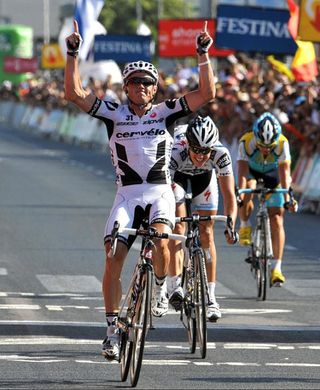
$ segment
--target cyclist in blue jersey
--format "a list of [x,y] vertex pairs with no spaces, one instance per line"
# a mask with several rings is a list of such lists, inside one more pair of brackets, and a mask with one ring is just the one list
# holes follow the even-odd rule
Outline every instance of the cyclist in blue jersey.
[[[289,189],[291,182],[291,160],[289,143],[286,137],[282,134],[282,130],[279,120],[272,114],[266,111],[257,119],[253,125],[253,131],[245,133],[239,141],[238,156],[238,185],[239,189],[248,188],[255,188],[258,179],[263,179],[266,187],[272,189],[278,187]],[[289,194],[279,194],[275,193],[270,195],[267,204],[271,224],[272,240],[274,258],[271,262],[271,285],[279,286],[286,281],[281,269],[285,241],[284,218],[284,211],[286,207],[292,212],[297,212],[297,202],[290,203]],[[254,207],[252,194],[240,195],[243,205],[239,208],[240,226],[239,233],[241,245],[251,245],[251,231],[250,216]]]
[[[173,125],[176,120],[197,110],[215,97],[214,75],[208,53],[212,40],[205,26],[196,39],[196,47],[199,70],[199,88],[177,99],[167,100],[158,104],[153,103],[158,87],[158,71],[150,62],[138,61],[127,64],[123,71],[123,89],[127,97],[127,104],[119,104],[115,102],[101,100],[90,91],[83,88],[78,67],[78,53],[81,41],[76,20],[74,26],[75,32],[66,38],[67,56],[65,71],[65,88],[66,98],[88,114],[103,121],[107,130],[111,157],[116,173],[117,191],[113,206],[106,222],[104,237],[106,260],[103,281],[103,292],[107,324],[106,338],[103,342],[102,354],[109,360],[119,359],[119,335],[117,324],[119,305],[122,294],[121,281],[121,273],[126,256],[135,238],[124,234],[119,237],[116,253],[114,257],[110,257],[110,236],[115,219],[121,222],[122,227],[138,228],[148,210],[149,223],[160,232],[171,233],[175,220],[175,201],[171,186],[171,179],[169,169],[170,156],[173,143]],[[170,258],[168,246],[164,240],[155,240],[156,254],[154,260],[155,282],[152,304],[152,314],[159,317],[167,313],[168,307],[165,284]]]

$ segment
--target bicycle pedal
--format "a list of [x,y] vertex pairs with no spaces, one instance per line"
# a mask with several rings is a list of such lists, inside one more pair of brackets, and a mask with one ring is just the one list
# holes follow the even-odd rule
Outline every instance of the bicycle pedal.
[[246,257],[244,261],[249,264],[252,264],[252,258],[251,257],[247,257],[247,259]]

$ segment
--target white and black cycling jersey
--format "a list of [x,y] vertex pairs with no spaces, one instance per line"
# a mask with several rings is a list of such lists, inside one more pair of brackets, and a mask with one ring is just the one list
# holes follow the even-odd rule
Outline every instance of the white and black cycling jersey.
[[188,142],[186,136],[187,125],[180,125],[175,128],[174,141],[170,163],[170,170],[173,176],[175,171],[178,171],[192,176],[202,174],[206,172],[214,170],[217,176],[228,176],[233,175],[232,162],[229,150],[222,144],[218,142],[214,145],[209,160],[201,168],[197,168],[192,162],[189,156],[188,149]]
[[141,118],[134,113],[126,104],[118,104],[114,102],[104,101],[97,98],[92,108],[88,114],[103,121],[107,128],[110,149],[112,161],[116,171],[117,181],[118,186],[124,186],[147,183],[152,184],[166,184],[171,183],[169,167],[173,139],[174,123],[177,119],[187,115],[191,112],[184,97],[177,99],[167,100],[159,104],[152,105],[150,110],[145,113]]

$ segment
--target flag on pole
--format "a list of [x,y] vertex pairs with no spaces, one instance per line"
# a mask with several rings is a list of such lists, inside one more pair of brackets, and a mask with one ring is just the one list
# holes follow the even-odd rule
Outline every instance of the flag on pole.
[[298,47],[296,51],[295,55],[291,64],[291,70],[294,76],[296,81],[313,81],[318,74],[318,69],[315,51],[314,46],[312,42],[302,41],[296,38],[298,34],[299,14],[299,7],[294,0],[287,0],[290,16],[288,23],[288,29],[290,33],[295,40]]
[[75,9],[75,19],[77,20],[79,28],[79,32],[83,40],[82,44],[80,48],[79,57],[82,60],[86,60],[90,52],[93,42],[96,28],[95,27],[98,17],[104,4],[105,0],[76,0]]

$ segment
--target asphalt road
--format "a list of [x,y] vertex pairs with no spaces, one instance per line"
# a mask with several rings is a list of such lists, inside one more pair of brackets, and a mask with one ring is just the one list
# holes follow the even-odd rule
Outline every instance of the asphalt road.
[[[114,388],[128,386],[120,382],[118,364],[107,364],[99,354],[101,342],[104,336],[104,315],[101,287],[104,257],[102,236],[106,217],[112,204],[115,190],[113,170],[108,153],[64,144],[0,126],[0,385],[1,389],[69,389]],[[301,214],[286,216],[287,239],[283,269],[287,279],[283,287],[269,289],[267,301],[261,302],[256,299],[255,282],[245,261],[246,249],[238,245],[231,247],[224,243],[222,226],[216,228],[216,238],[219,257],[217,295],[224,317],[217,323],[208,325],[208,357],[204,360],[189,353],[185,331],[173,309],[165,318],[155,320],[155,329],[149,331],[139,388],[208,388],[235,389],[320,388],[320,302],[320,232],[319,215]],[[134,249],[128,259],[124,273],[124,285],[128,280],[134,257],[138,252]]]

